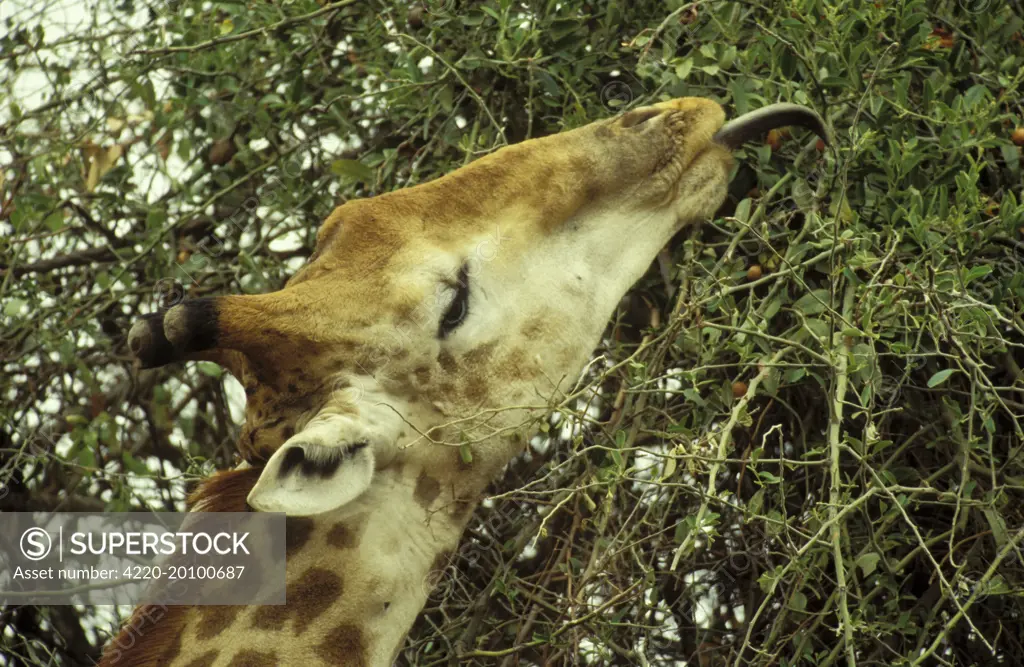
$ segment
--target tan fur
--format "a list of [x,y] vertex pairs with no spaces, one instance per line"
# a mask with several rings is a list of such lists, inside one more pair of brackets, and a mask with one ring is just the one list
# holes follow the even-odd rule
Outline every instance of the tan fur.
[[[211,359],[223,364],[243,383],[249,401],[238,452],[259,467],[204,484],[199,509],[236,506],[243,484],[256,483],[249,502],[284,502],[290,513],[315,515],[289,519],[288,605],[226,611],[184,610],[164,623],[166,635],[178,635],[180,652],[165,660],[153,657],[172,643],[164,636],[127,663],[107,660],[103,665],[226,665],[274,659],[280,664],[389,666],[485,488],[519,450],[531,422],[573,385],[621,296],[643,274],[658,251],[679,227],[711,216],[724,199],[732,156],[710,139],[725,117],[715,102],[686,97],[501,150],[433,182],[340,206],[323,223],[313,258],[278,293],[227,297],[175,307],[131,335],[132,348],[152,365],[180,359]],[[348,452],[335,481],[322,482],[312,496],[286,495],[286,454],[297,451],[319,466],[324,452]],[[452,285],[462,266],[470,270],[469,316],[447,338],[438,339],[438,325],[456,290]]]

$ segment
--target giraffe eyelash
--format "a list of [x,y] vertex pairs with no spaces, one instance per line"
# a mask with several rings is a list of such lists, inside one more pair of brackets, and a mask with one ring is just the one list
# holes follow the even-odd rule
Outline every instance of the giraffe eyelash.
[[455,286],[455,295],[451,303],[443,314],[439,324],[438,338],[444,340],[465,321],[469,311],[469,298],[470,292],[468,274],[468,264],[464,263],[460,269]]

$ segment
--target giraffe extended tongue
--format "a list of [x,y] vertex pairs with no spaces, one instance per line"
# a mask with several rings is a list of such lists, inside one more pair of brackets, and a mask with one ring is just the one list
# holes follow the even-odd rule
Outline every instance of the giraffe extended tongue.
[[714,135],[713,140],[734,150],[744,143],[772,129],[793,125],[806,128],[818,135],[827,146],[831,142],[823,118],[812,109],[791,103],[778,103],[750,112],[728,122]]

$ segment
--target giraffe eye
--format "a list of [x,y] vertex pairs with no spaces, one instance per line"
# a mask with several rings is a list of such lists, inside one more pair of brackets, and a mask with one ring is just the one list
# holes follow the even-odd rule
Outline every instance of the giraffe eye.
[[460,269],[455,287],[455,295],[442,317],[439,325],[438,338],[444,339],[462,324],[468,314],[469,286],[467,265],[465,263]]

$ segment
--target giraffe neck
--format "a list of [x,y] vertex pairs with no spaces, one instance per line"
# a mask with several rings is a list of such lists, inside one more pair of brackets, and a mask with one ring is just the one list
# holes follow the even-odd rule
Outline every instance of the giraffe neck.
[[[454,551],[475,502],[460,500],[424,471],[404,470],[401,465],[385,470],[360,500],[335,512],[309,517],[287,519],[287,604],[272,606],[203,606],[180,608],[141,608],[109,648],[100,667],[260,667],[274,665],[390,667],[437,578]],[[222,498],[230,494],[242,507],[227,507],[215,497],[195,507],[207,511],[243,511],[244,498],[259,474],[255,474],[248,471],[226,472],[212,479],[199,494],[216,485]]]

